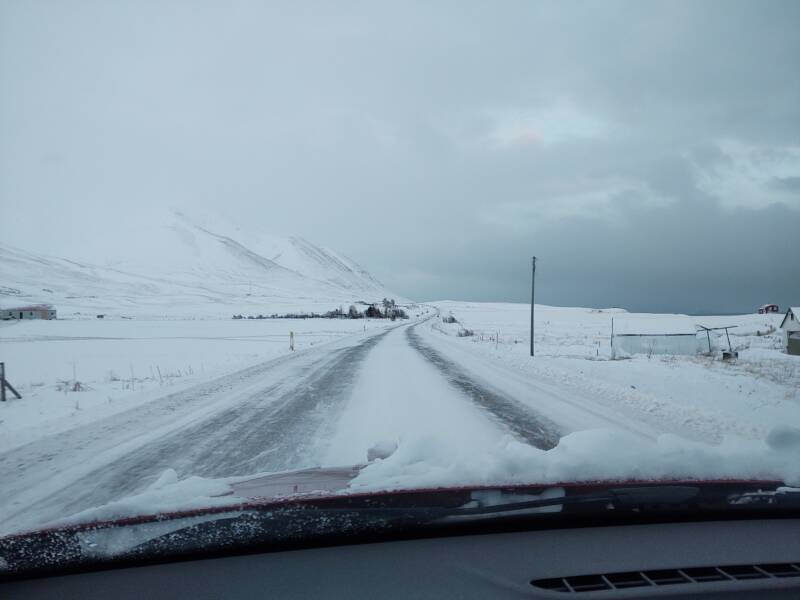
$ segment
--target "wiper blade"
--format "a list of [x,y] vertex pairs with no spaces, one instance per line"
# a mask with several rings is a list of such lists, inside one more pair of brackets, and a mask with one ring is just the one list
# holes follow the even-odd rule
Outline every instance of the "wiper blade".
[[504,502],[488,505],[471,506],[450,510],[449,515],[483,515],[557,506],[571,506],[590,505],[593,510],[665,510],[690,507],[699,509],[732,510],[767,508],[794,510],[800,510],[800,488],[786,487],[733,493],[693,486],[677,485],[653,486],[610,488],[601,492],[535,499],[516,502]]
[[730,505],[749,508],[762,507],[776,507],[794,509],[800,509],[800,488],[784,487],[780,487],[774,490],[770,490],[740,493],[729,496],[728,501]]
[[690,509],[695,510],[714,510],[737,511],[763,508],[795,511],[800,509],[800,488],[784,487],[733,493],[699,487],[682,485],[653,486],[609,488],[600,492],[532,499],[521,501],[499,502],[442,510],[450,517],[489,515],[551,507],[562,507],[566,510],[579,509],[583,506],[595,512],[608,511],[631,511],[646,512]]
[[464,507],[447,511],[447,515],[456,516],[483,515],[557,506],[582,505],[598,505],[598,509],[636,510],[651,507],[679,507],[699,498],[701,488],[690,486],[648,486],[638,487],[612,488],[599,493],[590,493],[567,496],[562,496],[470,507]]

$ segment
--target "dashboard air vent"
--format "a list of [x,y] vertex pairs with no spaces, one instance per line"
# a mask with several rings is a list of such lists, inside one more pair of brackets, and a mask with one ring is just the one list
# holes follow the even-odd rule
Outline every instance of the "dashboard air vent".
[[775,564],[741,565],[685,568],[583,575],[533,580],[531,584],[538,588],[550,591],[572,593],[624,589],[638,587],[739,580],[793,577],[800,577],[800,563],[781,563]]

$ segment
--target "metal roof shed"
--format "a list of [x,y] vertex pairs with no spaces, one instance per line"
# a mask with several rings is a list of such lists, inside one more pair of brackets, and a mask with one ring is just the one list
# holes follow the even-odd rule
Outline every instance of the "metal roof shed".
[[695,323],[688,315],[629,314],[616,316],[612,320],[612,348],[614,355],[620,354],[627,354],[692,355],[697,353],[699,349]]

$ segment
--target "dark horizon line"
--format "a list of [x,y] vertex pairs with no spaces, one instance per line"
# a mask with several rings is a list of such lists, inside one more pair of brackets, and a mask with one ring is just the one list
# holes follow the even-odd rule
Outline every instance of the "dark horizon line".
[[[717,310],[707,308],[695,308],[687,310],[683,310],[656,308],[645,309],[640,307],[617,305],[593,306],[589,304],[553,304],[536,300],[536,304],[547,306],[570,308],[616,309],[622,309],[632,313],[673,314],[685,314],[691,316],[735,316],[751,314],[757,314],[757,307],[746,310],[731,310],[730,308]],[[432,302],[449,301],[471,303],[493,303],[530,304],[530,301],[508,300],[480,300],[457,298],[447,298],[445,299],[432,299],[416,302],[422,304]],[[784,314],[790,305],[779,305],[779,314]]]

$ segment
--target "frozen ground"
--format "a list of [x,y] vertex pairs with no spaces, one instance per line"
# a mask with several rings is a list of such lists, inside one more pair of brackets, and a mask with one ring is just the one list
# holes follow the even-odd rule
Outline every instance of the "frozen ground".
[[[354,321],[90,321],[23,323],[1,329],[3,353],[18,357],[9,365],[26,397],[0,407],[0,533],[33,527],[99,506],[107,508],[83,514],[112,515],[219,502],[220,479],[302,467],[362,463],[370,446],[384,442],[398,447],[393,456],[366,467],[352,484],[357,489],[532,481],[550,482],[604,478],[765,477],[800,483],[800,431],[785,427],[800,423],[798,360],[775,350],[775,335],[758,335],[773,326],[771,317],[737,317],[741,358],[733,366],[705,358],[636,357],[608,361],[609,311],[537,307],[537,359],[527,357],[528,306],[501,304],[438,303],[442,315],[451,313],[460,323],[444,324],[432,306],[419,309],[419,319],[398,323]],[[61,378],[71,381],[74,376],[93,391],[57,391]],[[298,352],[287,352],[289,326],[298,332]],[[190,372],[164,382],[164,372]],[[473,329],[475,336],[457,337],[461,329]],[[125,384],[133,364],[133,390]],[[141,501],[119,501],[137,495]]]

